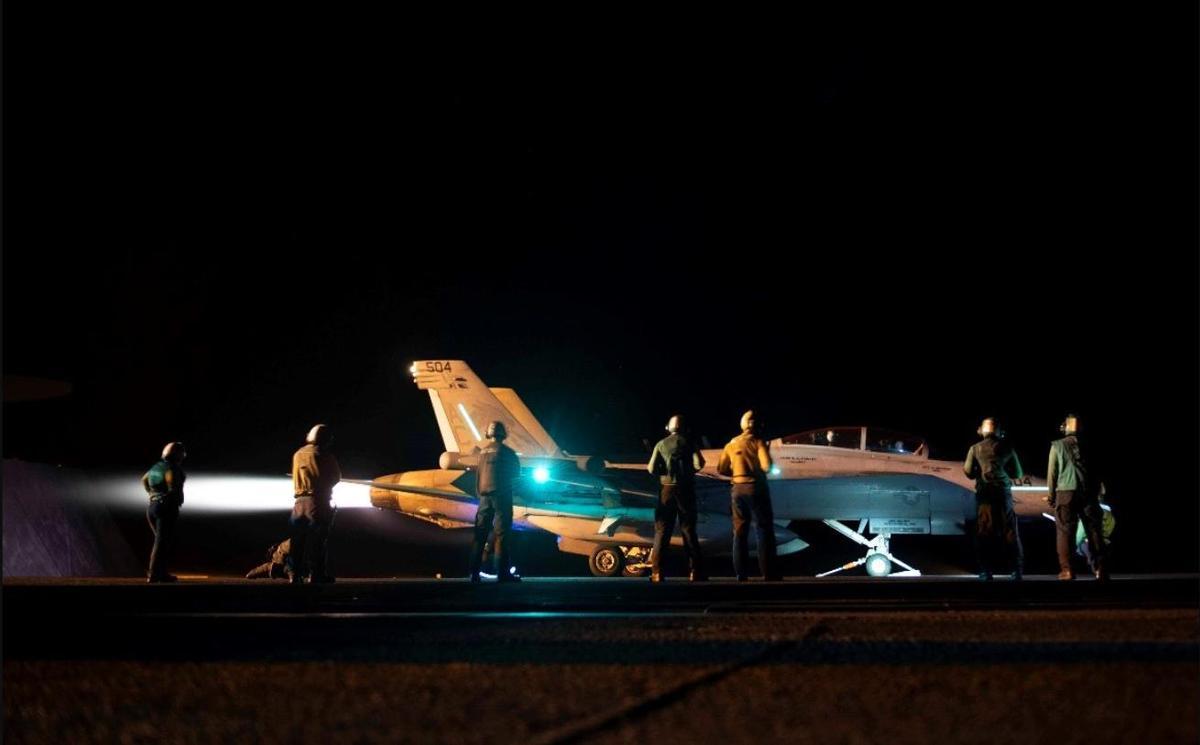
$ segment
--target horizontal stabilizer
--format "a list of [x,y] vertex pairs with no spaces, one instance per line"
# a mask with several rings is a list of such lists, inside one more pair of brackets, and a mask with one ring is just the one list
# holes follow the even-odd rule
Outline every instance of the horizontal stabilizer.
[[365,485],[377,489],[450,499],[457,501],[474,504],[476,500],[471,496],[458,491],[445,490],[427,487],[414,486],[390,482],[360,480],[350,479],[342,479],[342,482]]

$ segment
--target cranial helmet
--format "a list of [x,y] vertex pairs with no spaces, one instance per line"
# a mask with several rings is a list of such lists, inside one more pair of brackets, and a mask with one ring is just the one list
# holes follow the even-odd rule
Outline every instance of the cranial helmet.
[[1078,417],[1074,414],[1067,414],[1060,426],[1060,430],[1063,434],[1070,435],[1078,433]]
[[756,417],[754,411],[750,410],[745,412],[742,416],[740,422],[741,429],[744,431],[751,431],[755,429],[756,425]]
[[182,442],[170,442],[163,448],[161,456],[163,460],[174,462],[182,461],[186,456],[186,451]]
[[977,431],[978,435],[985,437],[997,434],[997,428],[995,420],[991,417],[986,417],[981,423]]
[[683,417],[677,414],[672,416],[666,426],[667,431],[673,434],[682,430],[683,426]]
[[503,422],[499,421],[493,421],[488,426],[485,434],[487,438],[498,440],[504,440],[507,436],[506,428]]
[[329,444],[332,440],[332,433],[326,424],[317,424],[311,428],[306,437],[306,442],[320,446]]

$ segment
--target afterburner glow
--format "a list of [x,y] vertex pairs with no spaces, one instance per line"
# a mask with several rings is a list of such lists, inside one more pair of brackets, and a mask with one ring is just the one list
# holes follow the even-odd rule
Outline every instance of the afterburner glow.
[[[201,512],[291,511],[294,500],[292,480],[286,476],[279,477],[217,474],[189,473],[185,485],[183,510]],[[141,505],[145,505],[148,500],[140,484],[140,475],[107,477],[104,481],[104,493],[109,501]],[[368,485],[341,483],[334,488],[333,501],[340,509],[371,507]]]

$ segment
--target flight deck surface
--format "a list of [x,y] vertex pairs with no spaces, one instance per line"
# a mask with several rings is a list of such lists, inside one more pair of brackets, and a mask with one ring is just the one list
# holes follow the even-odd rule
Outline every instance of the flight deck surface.
[[658,587],[643,579],[530,579],[513,585],[446,580],[341,579],[334,585],[293,586],[280,582],[209,578],[152,586],[133,580],[9,580],[4,584],[5,736],[9,742],[293,742],[492,742],[498,733],[524,743],[623,742],[650,737],[699,742],[857,742],[884,736],[888,742],[1127,742],[1132,731],[1144,742],[1195,742],[1200,694],[1200,618],[1195,575],[1118,576],[1108,583],[1037,576],[1019,582],[966,578],[791,580],[780,583],[671,580]]

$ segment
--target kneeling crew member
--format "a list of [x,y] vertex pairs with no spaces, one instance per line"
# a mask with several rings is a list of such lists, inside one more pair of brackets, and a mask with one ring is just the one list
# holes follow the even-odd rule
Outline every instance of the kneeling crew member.
[[147,518],[155,537],[148,572],[148,582],[175,582],[178,578],[167,571],[174,545],[175,527],[184,498],[183,490],[186,475],[181,466],[187,454],[182,442],[171,442],[164,447],[160,460],[151,467],[142,478],[142,484],[149,496]]
[[1011,490],[1012,481],[1022,479],[1024,474],[1016,453],[1008,443],[1000,437],[994,419],[985,418],[976,432],[984,438],[970,448],[963,466],[964,475],[975,480],[977,516],[973,542],[981,580],[991,580],[995,561],[995,544],[1001,539],[1007,546],[1011,561],[1011,576],[1015,581],[1023,578],[1023,550],[1019,535]]
[[483,551],[490,531],[494,533],[493,548],[498,583],[520,581],[519,577],[510,573],[507,538],[513,521],[513,489],[520,476],[520,462],[515,452],[502,442],[508,436],[503,422],[494,421],[487,427],[486,440],[480,453],[476,479],[478,503],[469,569],[471,582],[479,582]]
[[290,580],[291,572],[288,567],[291,545],[291,539],[285,539],[284,541],[269,548],[267,552],[268,560],[264,563],[256,567],[246,574],[246,579],[269,578],[282,578],[287,576]]
[[775,544],[773,511],[766,477],[772,467],[772,461],[766,443],[758,436],[754,412],[748,410],[741,419],[742,434],[732,439],[724,448],[718,466],[718,473],[732,478],[731,501],[733,532],[733,564],[738,581],[747,580],[748,558],[748,531],[752,516],[755,524],[760,570],[765,581],[782,579],[775,573]]
[[648,471],[660,479],[660,499],[655,507],[655,534],[652,558],[651,582],[662,582],[661,570],[663,554],[669,547],[675,522],[678,517],[681,533],[690,564],[689,581],[703,581],[707,580],[696,532],[697,514],[694,474],[705,466],[705,460],[688,437],[681,432],[683,423],[679,414],[671,417],[666,429],[671,434],[657,443],[648,465]]

